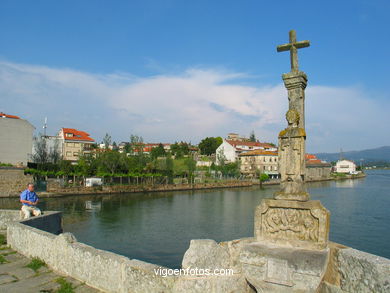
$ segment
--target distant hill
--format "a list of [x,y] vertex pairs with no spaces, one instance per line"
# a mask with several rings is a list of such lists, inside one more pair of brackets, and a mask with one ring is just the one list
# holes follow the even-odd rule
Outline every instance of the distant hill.
[[[379,148],[356,151],[349,151],[343,152],[343,158],[351,160],[359,163],[361,159],[364,159],[363,164],[371,162],[390,162],[390,146],[384,146]],[[321,159],[330,162],[339,160],[340,156],[340,153],[317,153],[316,156]]]

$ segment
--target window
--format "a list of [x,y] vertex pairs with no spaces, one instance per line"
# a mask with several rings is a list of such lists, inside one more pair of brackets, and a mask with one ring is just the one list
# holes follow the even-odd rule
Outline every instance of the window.
[[74,143],[70,142],[68,142],[67,145],[69,147],[73,147],[74,145]]
[[79,146],[79,143],[74,143],[74,146],[77,147]]
[[73,134],[71,133],[66,133],[66,135],[64,136],[69,137],[73,137]]
[[73,152],[73,156],[77,156],[76,157],[79,155],[78,152]]
[[66,156],[71,156],[73,154],[69,151],[67,151],[66,154]]

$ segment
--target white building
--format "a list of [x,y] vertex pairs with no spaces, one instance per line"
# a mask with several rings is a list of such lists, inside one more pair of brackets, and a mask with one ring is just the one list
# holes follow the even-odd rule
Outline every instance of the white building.
[[254,142],[238,140],[226,140],[224,139],[221,145],[217,148],[216,153],[216,162],[218,165],[223,156],[227,163],[237,162],[238,156],[242,153],[259,149],[262,150],[273,151],[277,151],[278,148],[266,143]]
[[32,152],[33,140],[33,132],[35,128],[31,123],[17,116],[4,114],[5,113],[0,112],[0,163],[9,163],[15,165],[21,165],[26,166],[28,161],[31,156]]
[[356,172],[356,164],[353,162],[349,160],[339,160],[336,164],[335,168],[335,172],[338,173],[349,173],[351,174]]

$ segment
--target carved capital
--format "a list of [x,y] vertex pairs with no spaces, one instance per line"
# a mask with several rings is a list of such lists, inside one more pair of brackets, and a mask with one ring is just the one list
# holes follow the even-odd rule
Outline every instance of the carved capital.
[[255,236],[257,240],[274,243],[283,246],[294,247],[298,247],[310,249],[325,249],[328,243],[329,225],[329,220],[330,216],[329,211],[324,208],[319,201],[311,201],[301,202],[286,200],[279,200],[265,199],[257,208],[255,214]]
[[282,75],[282,77],[284,81],[285,87],[289,90],[300,88],[301,89],[305,89],[307,85],[307,80],[308,82],[307,76],[305,73],[300,71],[301,72],[290,72]]

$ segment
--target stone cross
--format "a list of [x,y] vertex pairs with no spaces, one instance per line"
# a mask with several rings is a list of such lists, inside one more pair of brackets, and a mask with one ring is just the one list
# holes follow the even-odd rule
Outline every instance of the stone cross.
[[290,51],[291,68],[291,72],[297,72],[299,71],[298,62],[298,54],[297,50],[301,48],[309,47],[310,46],[310,42],[308,40],[296,42],[296,34],[295,30],[291,30],[289,33],[289,43],[277,46],[277,52]]

